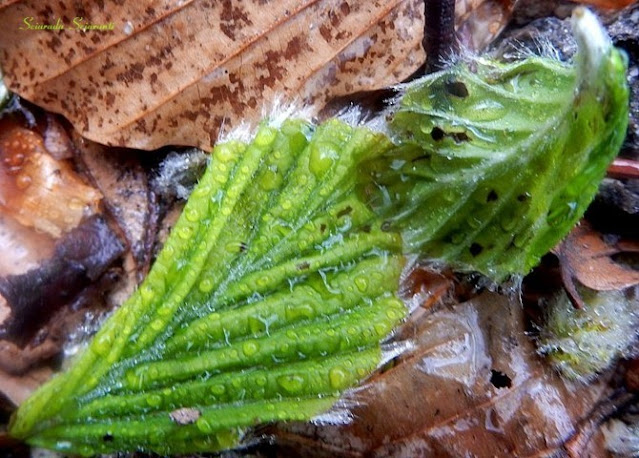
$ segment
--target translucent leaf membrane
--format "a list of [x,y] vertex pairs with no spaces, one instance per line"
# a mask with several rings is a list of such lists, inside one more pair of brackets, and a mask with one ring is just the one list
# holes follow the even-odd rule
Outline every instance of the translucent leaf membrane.
[[404,146],[400,152],[394,151],[366,165],[374,183],[363,186],[363,194],[372,195],[372,203],[403,233],[406,252],[422,252],[468,270],[477,270],[499,281],[512,274],[525,274],[565,235],[581,216],[592,199],[607,166],[617,153],[624,138],[628,119],[628,90],[625,80],[625,61],[620,52],[612,47],[591,14],[582,9],[573,22],[579,49],[576,66],[536,57],[509,64],[483,59],[461,63],[448,70],[430,75],[408,88],[389,124],[393,137]]
[[[217,146],[207,169],[144,283],[104,326],[68,372],[57,377],[23,405],[12,423],[12,434],[38,446],[85,455],[124,450],[146,450],[163,454],[218,450],[236,445],[247,428],[262,422],[307,419],[329,408],[344,390],[366,377],[381,362],[380,342],[406,314],[406,308],[396,295],[403,264],[400,234],[387,232],[382,221],[353,193],[359,164],[393,147],[384,135],[332,121],[316,128],[293,119],[277,129],[263,124],[251,143],[230,142]],[[176,423],[170,413],[186,408],[197,412],[194,422]]]

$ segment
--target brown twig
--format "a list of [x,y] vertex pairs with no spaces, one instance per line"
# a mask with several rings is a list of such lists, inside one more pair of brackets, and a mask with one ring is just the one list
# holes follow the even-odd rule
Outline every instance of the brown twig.
[[450,55],[456,51],[457,43],[455,32],[455,0],[425,0],[425,17],[424,38],[423,45],[427,55],[425,72],[429,73],[440,70],[444,67],[445,62],[449,59]]
[[639,179],[639,161],[632,160],[628,159],[616,158],[613,162],[608,168],[607,172],[607,176],[612,178],[623,179]]

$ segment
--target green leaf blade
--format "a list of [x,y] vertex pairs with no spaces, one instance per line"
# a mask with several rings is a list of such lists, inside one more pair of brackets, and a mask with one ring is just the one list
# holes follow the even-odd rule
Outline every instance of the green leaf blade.
[[[149,276],[127,303],[109,320],[71,370],[44,387],[24,405],[12,422],[12,435],[59,451],[87,454],[127,450],[141,450],[168,453],[216,449],[236,445],[247,428],[264,421],[308,419],[331,406],[342,392],[368,376],[382,360],[380,343],[405,316],[408,310],[396,294],[403,263],[400,234],[384,230],[382,222],[354,192],[360,162],[384,153],[394,146],[384,136],[334,120],[316,128],[299,121],[288,121],[277,128],[264,124],[250,143],[230,142],[217,147],[203,178],[194,191]],[[194,424],[175,424],[170,412],[186,408],[196,410],[200,416]]]
[[[608,165],[620,149],[628,121],[628,93],[623,56],[607,41],[596,43],[587,37],[580,40],[578,63],[575,67],[535,56],[509,65],[481,58],[431,75],[408,87],[389,125],[392,135],[403,148],[365,165],[372,182],[362,184],[361,194],[372,195],[371,204],[401,232],[406,252],[424,253],[429,257],[450,263],[464,270],[478,271],[498,282],[513,274],[526,274],[577,222],[593,198]],[[576,34],[589,34],[579,29],[601,27],[587,15],[575,21]]]

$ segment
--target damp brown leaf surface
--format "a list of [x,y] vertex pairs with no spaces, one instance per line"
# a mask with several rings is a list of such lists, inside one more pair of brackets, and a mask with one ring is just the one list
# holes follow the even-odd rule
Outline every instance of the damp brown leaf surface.
[[[415,71],[425,59],[421,45],[424,14],[422,0],[337,1],[333,0],[286,0],[206,1],[78,2],[68,0],[47,4],[28,0],[10,3],[0,10],[0,58],[9,88],[35,104],[66,116],[83,136],[103,144],[152,149],[168,144],[194,145],[208,148],[215,142],[222,122],[227,127],[237,125],[240,120],[258,119],[279,94],[306,104],[322,105],[329,98],[354,92],[381,88],[403,80]],[[73,21],[78,24],[113,25],[113,30],[78,30]],[[60,24],[64,25],[64,30],[28,30],[38,24]]]
[[352,421],[345,425],[297,424],[280,426],[278,430],[271,430],[281,451],[301,456],[482,456],[530,456],[542,452],[556,452],[579,431],[582,423],[591,416],[594,404],[608,396],[605,375],[593,384],[571,384],[559,378],[536,354],[533,342],[524,334],[522,307],[504,296],[486,293],[470,301],[425,315],[408,323],[401,336],[410,338],[417,348],[407,357],[403,357],[391,368],[374,378],[350,396],[355,406]]
[[613,234],[604,234],[594,230],[588,222],[582,221],[561,244],[557,251],[558,255],[567,274],[589,288],[599,291],[608,291],[624,289],[639,284],[639,271],[636,266],[639,255],[639,242],[633,239],[623,238]]

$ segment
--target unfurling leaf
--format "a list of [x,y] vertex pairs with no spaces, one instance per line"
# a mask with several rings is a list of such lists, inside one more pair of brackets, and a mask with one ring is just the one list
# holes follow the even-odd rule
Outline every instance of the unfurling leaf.
[[508,64],[482,59],[457,65],[448,70],[428,76],[408,89],[390,124],[391,133],[405,146],[401,153],[392,152],[370,165],[376,183],[368,192],[377,192],[376,206],[404,231],[404,242],[408,251],[419,251],[470,270],[478,270],[498,281],[513,273],[525,274],[571,230],[593,198],[607,166],[618,152],[625,135],[628,118],[628,88],[625,82],[625,58],[610,43],[591,14],[584,13],[573,22],[579,49],[576,66],[536,57]]
[[[334,405],[342,392],[368,376],[383,360],[380,343],[408,313],[397,293],[405,254],[432,254],[498,278],[527,270],[553,241],[564,235],[585,207],[621,139],[627,99],[621,56],[606,41],[582,43],[583,59],[578,70],[536,57],[511,66],[478,61],[476,74],[465,64],[431,77],[408,90],[390,127],[394,138],[333,119],[317,127],[294,119],[277,126],[264,122],[251,142],[232,141],[216,146],[207,169],[144,283],[104,326],[67,372],[58,376],[22,405],[11,423],[11,434],[32,444],[80,454],[140,450],[166,454],[218,450],[238,445],[246,429],[260,423],[281,420],[307,420]],[[187,422],[175,420],[183,408],[192,414]]]

